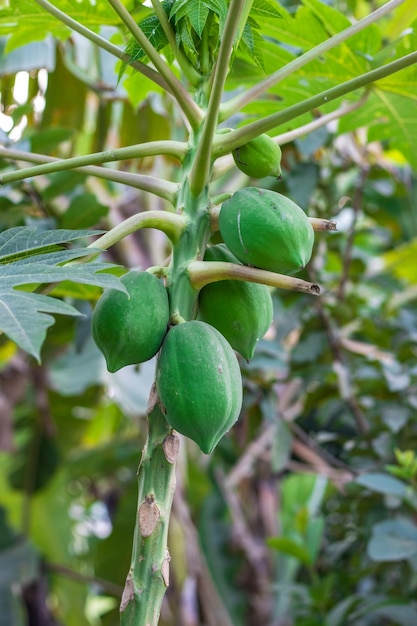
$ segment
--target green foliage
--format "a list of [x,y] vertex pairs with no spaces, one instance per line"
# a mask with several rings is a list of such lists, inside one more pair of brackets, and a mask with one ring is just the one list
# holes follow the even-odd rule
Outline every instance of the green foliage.
[[[1,103],[0,292],[0,623],[24,626],[34,588],[44,618],[70,626],[116,626],[138,508],[136,473],[148,430],[145,418],[156,363],[151,361],[110,374],[91,337],[91,309],[104,289],[124,289],[114,274],[153,266],[173,296],[171,337],[182,314],[197,316],[198,295],[185,269],[190,260],[202,259],[207,241],[220,241],[220,234],[206,231],[210,218],[215,231],[217,214],[211,204],[248,183],[232,164],[231,148],[211,167],[211,131],[202,132],[211,93],[220,97],[214,117],[229,127],[242,128],[416,50],[415,2],[407,0],[394,11],[320,55],[313,48],[361,19],[372,3],[305,0],[296,3],[254,0],[230,41],[225,28],[227,12],[236,2],[163,2],[174,37],[174,47],[150,3],[122,0],[172,70],[169,96],[153,74],[130,73],[117,85],[116,59],[75,35],[34,0],[11,0],[0,4]],[[235,626],[284,622],[293,626],[414,626],[416,622],[416,494],[415,361],[417,326],[415,255],[417,236],[416,188],[416,63],[346,96],[342,112],[340,99],[326,103],[278,127],[261,130],[270,134],[292,132],[283,138],[282,180],[261,180],[260,188],[287,196],[315,218],[337,221],[337,232],[315,232],[314,255],[298,278],[321,284],[321,298],[282,290],[273,292],[274,318],[268,333],[258,344],[250,363],[239,359],[244,391],[242,413],[233,430],[219,441],[210,457],[203,457],[195,444],[182,438],[177,469],[177,487],[168,542],[172,573],[159,626],[182,626],[189,623]],[[53,5],[146,64],[147,56],[108,2],[56,0]],[[40,164],[50,155],[62,159],[149,142],[149,154],[100,168],[25,176],[23,163]],[[172,247],[158,230],[134,232],[136,216],[149,211],[186,213],[188,219],[170,265]],[[139,493],[148,496],[174,490],[165,488],[167,458],[160,447],[170,429],[160,414],[156,462],[145,475],[140,471]],[[204,373],[188,362],[182,385],[193,388],[208,421],[217,416],[214,384],[203,387]],[[96,261],[99,250],[85,245],[102,232],[123,229],[121,237]],[[203,193],[196,198],[190,192],[192,160],[202,145]],[[220,91],[212,75],[223,44],[231,50],[219,59],[228,72]],[[167,180],[173,185],[171,205],[148,192]],[[170,151],[172,140],[184,142],[182,156]],[[167,560],[166,546],[157,543],[157,556]],[[165,516],[171,505],[163,496],[160,510]],[[281,78],[266,85],[261,81],[277,72]],[[151,537],[139,537],[138,546],[151,544]],[[246,99],[254,86],[261,87],[256,97]],[[154,452],[153,438],[142,457]],[[27,76],[27,97],[19,89]],[[314,121],[314,132],[302,127]],[[57,39],[43,42],[48,32]]]
[[[62,244],[91,235],[95,231],[72,231],[64,230],[40,232],[36,227],[27,226],[9,229],[0,235],[0,262],[3,266],[0,293],[1,318],[0,329],[16,342],[19,346],[39,360],[41,347],[46,335],[46,329],[54,323],[54,319],[47,313],[58,313],[66,315],[80,315],[79,311],[69,304],[38,292],[32,291],[40,285],[66,280],[103,287],[112,287],[116,289],[123,289],[116,277],[110,274],[97,273],[109,268],[108,264],[97,262],[81,265],[68,263],[92,254],[92,249],[76,248],[70,250],[60,249]],[[29,286],[29,291],[15,289],[20,286]]]

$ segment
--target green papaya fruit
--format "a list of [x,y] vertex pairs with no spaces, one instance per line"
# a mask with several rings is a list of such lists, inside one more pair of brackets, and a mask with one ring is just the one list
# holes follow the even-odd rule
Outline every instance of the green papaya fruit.
[[[265,285],[236,280],[225,280],[212,283],[204,287],[199,293],[199,318],[217,328],[223,335],[234,349],[240,353],[246,360],[250,360],[253,356],[257,342],[262,338],[271,325],[273,316],[273,306],[270,291]],[[208,248],[204,257],[204,261],[220,261],[241,264],[223,243]]]
[[279,145],[272,140],[268,135],[262,134],[245,144],[239,147],[232,152],[233,158],[238,168],[249,177],[256,178],[263,178],[267,176],[281,177],[281,162],[282,154]]
[[165,338],[158,359],[156,385],[160,400],[166,412],[166,418],[171,427],[196,442],[204,453],[210,454],[219,441],[238,419],[242,404],[242,380],[237,358],[230,345],[219,331],[210,325],[198,320],[193,320],[171,327]]
[[167,292],[163,284],[156,276],[146,272],[130,271],[122,277],[121,281],[125,286],[129,295],[115,289],[105,290],[96,305],[92,317],[92,335],[98,347],[105,357],[108,370],[113,373],[127,365],[145,362],[154,356],[159,349],[166,333],[169,320],[169,304]]
[[301,208],[290,199],[271,190],[247,187],[236,193],[222,204],[219,216],[219,227],[223,240],[231,251],[242,263],[278,273],[291,274],[297,272],[307,264],[311,257],[314,241],[314,230],[307,216]]

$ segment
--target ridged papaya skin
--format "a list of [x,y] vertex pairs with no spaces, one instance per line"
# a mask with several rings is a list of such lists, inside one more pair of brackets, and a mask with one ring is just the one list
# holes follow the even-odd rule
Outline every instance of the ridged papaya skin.
[[233,158],[238,168],[249,177],[254,178],[263,178],[267,176],[281,177],[281,161],[282,155],[280,147],[267,134],[262,134],[245,144],[239,147],[232,152]]
[[[265,334],[271,325],[273,316],[273,306],[270,291],[265,285],[236,280],[225,280],[212,283],[204,287],[199,293],[199,319],[210,324],[220,331],[234,349],[240,353],[246,360],[250,360],[253,356],[257,343]],[[241,264],[223,243],[208,248],[204,257],[204,261],[220,261]]]
[[222,204],[219,216],[219,227],[222,238],[230,250],[242,263],[278,273],[289,274],[295,273],[305,267],[311,257],[314,241],[314,230],[308,218],[302,209],[290,199],[274,191],[255,187],[246,187],[236,193]]
[[211,453],[219,441],[238,419],[242,405],[242,380],[239,366],[235,353],[224,337],[213,327],[199,320],[192,320],[172,327],[167,333],[158,358],[156,386],[160,400],[166,412],[166,418],[171,427],[196,442],[205,454]]
[[147,272],[130,271],[121,278],[121,282],[125,285],[130,297],[120,291],[112,289],[104,291],[96,305],[92,317],[92,337],[105,358],[108,370],[113,373],[127,365],[145,362],[154,356],[159,349],[166,333],[170,315],[167,291],[161,281],[155,276]]

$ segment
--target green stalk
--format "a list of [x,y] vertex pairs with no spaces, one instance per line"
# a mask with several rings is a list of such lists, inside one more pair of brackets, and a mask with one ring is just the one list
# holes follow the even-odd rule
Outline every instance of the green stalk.
[[175,464],[179,447],[179,439],[168,425],[157,402],[155,389],[151,393],[148,415],[148,439],[142,454],[142,459],[138,472],[138,505],[131,564],[122,597],[120,609],[120,626],[157,626],[163,597],[169,584],[169,565],[170,557],[167,545],[169,519],[175,487]]
[[201,81],[201,75],[197,72],[181,49],[178,47],[175,34],[161,3],[159,0],[151,0],[154,11],[160,22],[169,43],[171,49],[174,53],[180,67],[188,81],[195,87],[197,87]]
[[[174,465],[178,449],[179,439],[168,425],[157,402],[156,392],[154,387],[150,399],[148,440],[145,447],[139,472],[139,496],[131,564],[121,603],[121,626],[157,626],[162,602],[169,580],[169,555],[167,545],[167,536],[169,517],[175,485]],[[193,318],[198,294],[191,283],[187,270],[190,261],[201,256],[210,234],[210,222],[208,210],[208,198],[206,190],[198,197],[192,196],[187,183],[188,168],[193,156],[192,151],[184,161],[183,180],[177,199],[177,214],[168,214],[177,220],[179,226],[170,266],[167,272],[167,287],[169,291],[171,322],[176,323]]]
[[[178,185],[167,181],[150,176],[115,170],[97,166],[85,166],[78,168],[70,168],[75,171],[113,182],[127,185],[131,187],[147,191],[168,201],[174,206]],[[13,150],[0,148],[0,158],[6,158],[18,161],[23,161],[41,164],[59,162],[59,159],[35,153],[29,153],[17,150]]]
[[188,272],[191,283],[195,290],[199,290],[208,284],[224,280],[237,280],[253,282],[283,289],[316,295],[320,295],[320,287],[316,284],[312,283],[293,277],[269,271],[227,262],[213,261],[209,262],[201,261],[193,261],[188,266]]
[[246,4],[246,0],[231,0],[222,37],[219,52],[214,71],[211,91],[206,115],[194,160],[189,176],[190,189],[193,195],[198,196],[202,191],[209,179],[212,160],[212,149],[214,133],[217,125],[218,115],[226,79],[229,69],[229,62],[237,29],[239,25],[240,16]]
[[391,0],[361,20],[306,52],[272,74],[265,79],[243,93],[225,103],[220,110],[220,121],[227,119],[239,112],[242,108],[250,103],[276,85],[285,78],[291,75],[296,71],[311,61],[340,44],[344,41],[378,20],[404,2],[406,0]]
[[124,6],[120,0],[107,0],[119,16],[156,68],[167,84],[171,93],[180,107],[189,122],[193,128],[198,127],[202,119],[202,113],[200,109],[160,55]]
[[[153,228],[158,229],[165,233],[172,243],[176,243],[187,226],[188,221],[186,217],[165,211],[156,211],[155,210],[138,213],[128,218],[106,233],[87,247],[103,251],[106,250],[120,241],[128,235],[142,228]],[[89,260],[99,255],[98,251],[93,257],[89,257]]]
[[322,92],[284,110],[251,123],[237,130],[216,137],[214,141],[213,157],[217,158],[228,153],[259,135],[327,103],[357,89],[364,87],[389,75],[413,65],[417,62],[417,52],[413,52],[403,57],[348,81]]
[[[87,166],[126,159],[130,159],[164,154],[174,156],[180,159],[185,155],[185,144],[174,141],[155,141],[91,154],[67,159],[54,159],[40,165],[4,174],[0,178],[0,186],[35,176],[73,169],[83,168]],[[170,199],[177,189],[177,185],[154,177],[139,175],[134,176],[141,177],[141,181],[150,185],[153,180],[154,188],[164,192]],[[0,155],[15,154],[26,154],[21,152],[0,149]],[[100,167],[89,172],[98,176]],[[101,174],[103,178],[109,178],[104,169]],[[24,158],[21,160],[30,160]]]
[[170,91],[168,86],[164,79],[154,69],[139,61],[131,61],[128,55],[113,44],[75,20],[46,0],[33,0],[39,5],[71,29],[82,35],[98,46],[137,70],[165,90]]

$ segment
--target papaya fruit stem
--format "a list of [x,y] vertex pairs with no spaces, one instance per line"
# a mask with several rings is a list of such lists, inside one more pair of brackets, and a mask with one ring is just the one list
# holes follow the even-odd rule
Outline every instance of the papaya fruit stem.
[[337,231],[337,225],[335,221],[319,218],[314,218],[310,217],[309,219],[314,231],[318,232],[321,231]]
[[222,280],[240,280],[263,284],[270,286],[288,290],[306,293],[313,295],[320,295],[320,289],[319,285],[305,281],[301,279],[269,271],[243,265],[226,262],[210,261],[192,261],[188,267],[188,272],[192,286],[198,291],[208,284]]

